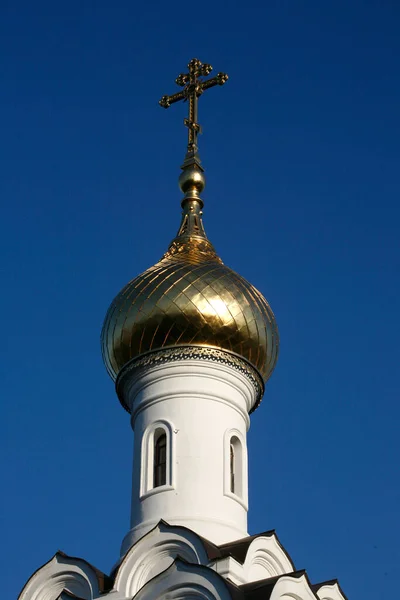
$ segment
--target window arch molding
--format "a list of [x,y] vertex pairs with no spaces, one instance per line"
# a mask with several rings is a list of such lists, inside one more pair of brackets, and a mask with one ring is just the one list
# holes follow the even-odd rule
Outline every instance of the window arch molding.
[[224,435],[224,495],[229,497],[240,503],[247,511],[248,508],[248,469],[246,440],[240,431],[236,429],[228,429]]
[[[175,456],[174,429],[171,423],[165,420],[159,420],[150,424],[145,430],[142,436],[141,449],[140,498],[142,498],[149,495],[175,488],[175,480],[174,457]],[[157,442],[162,440],[165,441],[165,461],[163,483],[155,481],[157,476],[156,471],[156,466],[160,467],[160,456],[157,447]]]

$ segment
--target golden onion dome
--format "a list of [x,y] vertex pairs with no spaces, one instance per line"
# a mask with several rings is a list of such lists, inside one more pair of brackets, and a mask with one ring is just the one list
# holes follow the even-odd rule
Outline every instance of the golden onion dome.
[[188,129],[188,146],[179,181],[184,197],[182,201],[182,221],[177,235],[160,261],[129,282],[114,299],[106,315],[101,337],[103,358],[108,372],[114,380],[129,362],[146,353],[168,348],[199,346],[215,348],[234,353],[252,365],[266,383],[274,368],[278,357],[279,337],[275,317],[265,298],[246,280],[224,264],[207,238],[202,223],[203,203],[200,196],[206,182],[198,154],[197,136],[201,129],[197,121],[198,99],[207,89],[225,84],[229,77],[223,72],[208,80],[203,80],[212,70],[211,66],[193,58],[188,65],[189,72],[178,76],[176,82],[183,90],[170,96],[163,96],[159,103],[165,108],[183,99],[188,103],[188,117],[184,122]]
[[253,365],[266,382],[277,362],[279,339],[278,330],[273,312],[264,297],[245,279],[233,270],[224,265],[206,236],[201,218],[203,204],[199,195],[204,186],[204,175],[196,165],[184,171],[180,181],[181,189],[186,193],[182,203],[182,221],[177,235],[160,261],[129,282],[114,299],[106,315],[101,337],[103,358],[110,376],[114,379],[127,363],[142,354],[164,348],[193,345],[213,347],[235,353]]

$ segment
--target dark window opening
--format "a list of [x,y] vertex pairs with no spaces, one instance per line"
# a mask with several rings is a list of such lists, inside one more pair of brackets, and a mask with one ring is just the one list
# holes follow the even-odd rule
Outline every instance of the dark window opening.
[[233,444],[231,442],[230,447],[230,491],[231,493],[235,493],[235,452]]
[[153,477],[154,481],[154,487],[162,486],[166,484],[166,477],[167,445],[166,433],[162,433],[155,438],[154,447],[154,473]]

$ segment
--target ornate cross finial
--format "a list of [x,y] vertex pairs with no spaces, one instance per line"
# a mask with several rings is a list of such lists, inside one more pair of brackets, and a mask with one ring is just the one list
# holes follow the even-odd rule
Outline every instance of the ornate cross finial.
[[189,73],[185,74],[181,74],[176,78],[176,83],[185,89],[170,96],[166,95],[162,97],[159,103],[163,108],[168,108],[174,103],[181,100],[188,101],[189,108],[188,117],[184,120],[184,124],[188,127],[188,144],[186,156],[183,164],[182,169],[192,166],[195,166],[202,170],[200,159],[198,155],[198,147],[197,142],[198,134],[201,133],[201,128],[198,122],[198,99],[204,91],[217,85],[223,85],[228,79],[228,75],[224,73],[219,73],[214,77],[207,80],[200,79],[207,76],[211,73],[212,69],[211,65],[202,63],[197,59],[192,59],[188,65]]

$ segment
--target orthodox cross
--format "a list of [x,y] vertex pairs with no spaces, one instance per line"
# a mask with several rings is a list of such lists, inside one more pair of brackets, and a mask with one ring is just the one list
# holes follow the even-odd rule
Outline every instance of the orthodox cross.
[[196,165],[201,169],[197,142],[198,134],[201,134],[201,128],[198,122],[198,99],[204,91],[217,85],[223,85],[228,79],[228,75],[224,73],[219,73],[215,76],[207,80],[200,79],[209,75],[212,70],[212,66],[208,64],[202,63],[197,59],[192,59],[188,65],[189,73],[179,75],[176,79],[176,83],[184,89],[172,95],[164,95],[159,102],[162,107],[169,108],[172,104],[181,100],[188,101],[188,118],[184,119],[185,126],[188,127],[188,144],[186,158],[181,168],[184,168],[190,165]]

